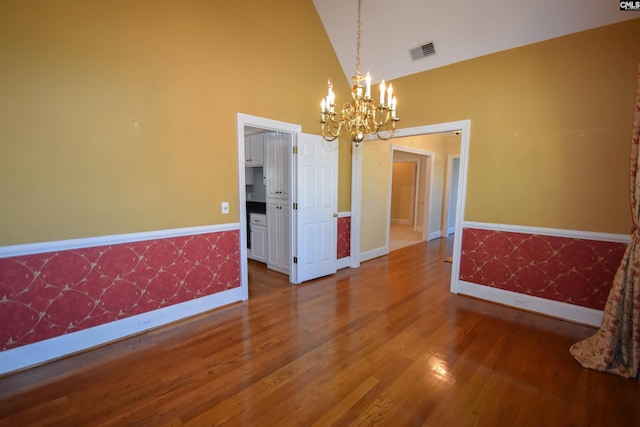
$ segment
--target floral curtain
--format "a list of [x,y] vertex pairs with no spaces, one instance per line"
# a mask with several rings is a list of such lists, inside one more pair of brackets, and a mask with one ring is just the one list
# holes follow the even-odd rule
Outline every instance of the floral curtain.
[[605,308],[602,323],[596,334],[571,346],[570,352],[579,363],[588,368],[614,373],[626,377],[637,377],[640,366],[640,177],[639,171],[640,117],[640,66],[639,64],[631,154],[630,183],[630,195],[633,220],[633,227],[628,246],[615,276]]

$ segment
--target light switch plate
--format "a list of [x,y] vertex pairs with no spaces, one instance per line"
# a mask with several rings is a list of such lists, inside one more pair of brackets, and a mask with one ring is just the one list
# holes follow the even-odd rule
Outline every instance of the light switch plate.
[[222,214],[228,214],[229,212],[229,203],[227,202],[222,202],[221,205],[221,210]]

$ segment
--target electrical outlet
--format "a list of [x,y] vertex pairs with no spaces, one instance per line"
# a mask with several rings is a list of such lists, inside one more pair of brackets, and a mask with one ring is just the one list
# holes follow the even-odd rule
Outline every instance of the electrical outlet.
[[516,306],[524,308],[527,306],[527,302],[524,298],[514,297],[513,302]]
[[153,326],[153,320],[150,318],[146,318],[144,319],[140,319],[138,322],[138,326],[139,330],[147,329]]
[[221,210],[222,214],[228,214],[229,212],[229,203],[227,202],[222,202],[221,205]]

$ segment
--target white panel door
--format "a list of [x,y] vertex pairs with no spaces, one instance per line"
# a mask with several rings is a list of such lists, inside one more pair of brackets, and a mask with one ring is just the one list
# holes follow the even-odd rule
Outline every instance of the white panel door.
[[337,241],[337,188],[338,166],[338,148],[337,141],[328,142],[318,135],[298,134],[298,153],[294,157],[297,181],[295,198],[298,210],[294,210],[297,237],[295,241],[296,246],[295,251],[297,261],[294,265],[296,273],[292,278],[293,283],[299,283],[335,273],[337,269],[336,265]]

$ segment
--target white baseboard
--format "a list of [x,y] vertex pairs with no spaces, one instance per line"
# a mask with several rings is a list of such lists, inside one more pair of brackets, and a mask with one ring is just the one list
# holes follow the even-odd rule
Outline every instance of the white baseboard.
[[603,315],[602,311],[570,304],[555,301],[524,294],[509,291],[463,281],[458,281],[457,288],[458,293],[467,295],[486,300],[558,318],[592,326],[599,327],[601,323]]
[[339,270],[345,268],[350,267],[350,257],[348,256],[338,259],[337,260],[336,264],[337,270]]
[[412,221],[408,219],[405,219],[391,218],[390,222],[391,224],[408,225],[412,225]]
[[0,375],[36,365],[108,343],[183,319],[192,316],[242,300],[241,287],[230,290],[137,315],[79,331],[0,352]]
[[428,241],[429,241],[443,237],[442,236],[442,232],[440,231],[435,231],[437,232],[433,232],[429,233],[427,237]]
[[360,261],[363,262],[382,256],[386,255],[389,253],[387,247],[382,247],[365,252],[361,252],[360,257]]
[[441,230],[441,237],[445,237],[446,238],[455,233],[455,228],[453,227],[449,227],[451,228]]

